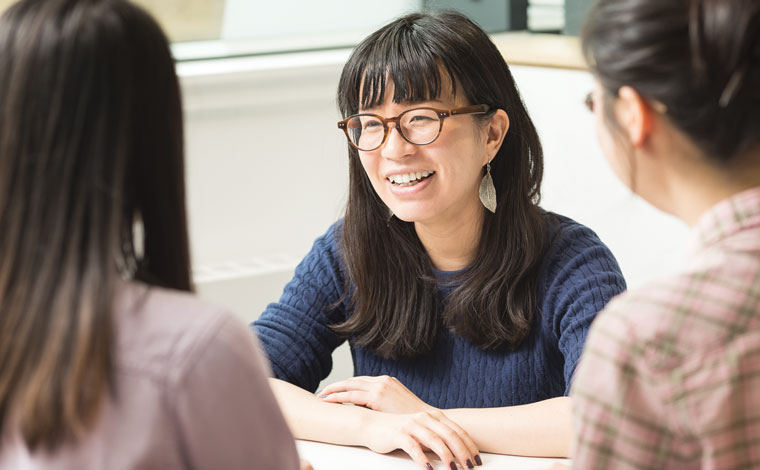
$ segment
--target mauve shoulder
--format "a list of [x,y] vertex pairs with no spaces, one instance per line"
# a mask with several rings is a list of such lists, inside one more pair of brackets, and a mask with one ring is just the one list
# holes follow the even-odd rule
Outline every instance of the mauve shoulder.
[[242,329],[247,330],[245,324],[224,308],[201,299],[190,293],[131,282],[124,284],[117,299],[115,311],[115,324],[117,335],[117,365],[133,372],[139,371],[160,379],[173,369],[180,368],[190,358],[204,349],[226,324],[237,322]]

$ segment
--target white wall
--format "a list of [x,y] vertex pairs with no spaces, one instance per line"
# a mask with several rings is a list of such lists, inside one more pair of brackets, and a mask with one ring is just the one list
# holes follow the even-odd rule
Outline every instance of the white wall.
[[226,0],[223,22],[222,39],[236,39],[256,37],[288,38],[294,35],[301,37],[308,37],[328,31],[344,33],[355,32],[362,37],[404,13],[419,10],[421,6],[421,0],[385,0],[381,2],[365,2],[359,3],[343,0],[255,2],[250,0]]
[[[312,241],[340,216],[345,200],[347,184],[346,142],[335,124],[339,118],[334,97],[340,71],[349,51],[335,51],[260,57],[204,63],[184,63],[179,66],[185,102],[188,152],[187,171],[191,245],[199,294],[229,307],[247,321],[255,319],[269,301],[276,300],[298,261],[309,249]],[[543,207],[569,216],[593,228],[615,253],[631,287],[670,268],[678,261],[687,229],[672,218],[664,216],[630,194],[608,168],[595,140],[592,117],[581,102],[592,86],[592,79],[586,72],[517,66],[511,68],[526,104],[544,141],[545,170]],[[336,370],[331,379],[351,374],[351,360],[344,346],[336,356]]]

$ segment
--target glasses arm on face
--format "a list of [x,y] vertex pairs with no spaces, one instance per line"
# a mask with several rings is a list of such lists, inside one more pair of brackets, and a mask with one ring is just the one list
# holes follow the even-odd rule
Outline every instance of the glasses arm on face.
[[456,115],[475,114],[486,114],[490,110],[490,106],[483,104],[479,105],[475,105],[457,108],[451,110],[445,111],[446,115],[444,117],[439,111],[439,116],[442,118]]

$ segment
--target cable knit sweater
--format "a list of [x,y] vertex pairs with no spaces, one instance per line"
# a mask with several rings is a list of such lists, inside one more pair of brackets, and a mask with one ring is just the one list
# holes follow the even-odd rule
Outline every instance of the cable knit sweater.
[[[615,258],[593,231],[565,217],[547,213],[548,235],[552,242],[538,280],[538,304],[540,309],[535,316],[531,332],[518,350],[512,352],[483,350],[442,327],[434,347],[430,352],[412,359],[391,360],[380,357],[365,349],[351,345],[355,375],[379,376],[386,375],[395,377],[426,403],[439,408],[472,408],[520,405],[568,394],[570,382],[592,320],[611,298],[626,289],[625,282]],[[339,300],[344,288],[345,273],[340,252],[340,232],[343,224],[341,220],[315,241],[312,249],[296,269],[294,277],[286,286],[279,302],[269,304],[266,310],[253,325],[270,360],[276,377],[313,392],[332,369],[331,352],[345,340],[331,330],[330,325],[343,321],[350,313],[347,300],[333,310],[325,308]],[[443,301],[458,286],[447,281],[438,289]],[[440,280],[453,274],[441,271],[434,273]]]

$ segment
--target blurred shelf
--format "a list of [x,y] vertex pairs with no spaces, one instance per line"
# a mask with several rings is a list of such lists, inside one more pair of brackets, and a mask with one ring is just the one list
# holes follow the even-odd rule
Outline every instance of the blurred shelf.
[[509,32],[492,34],[491,38],[502,53],[509,65],[526,65],[579,70],[586,70],[587,68],[580,49],[580,41],[578,37],[555,34],[540,34],[523,31],[518,32]]

